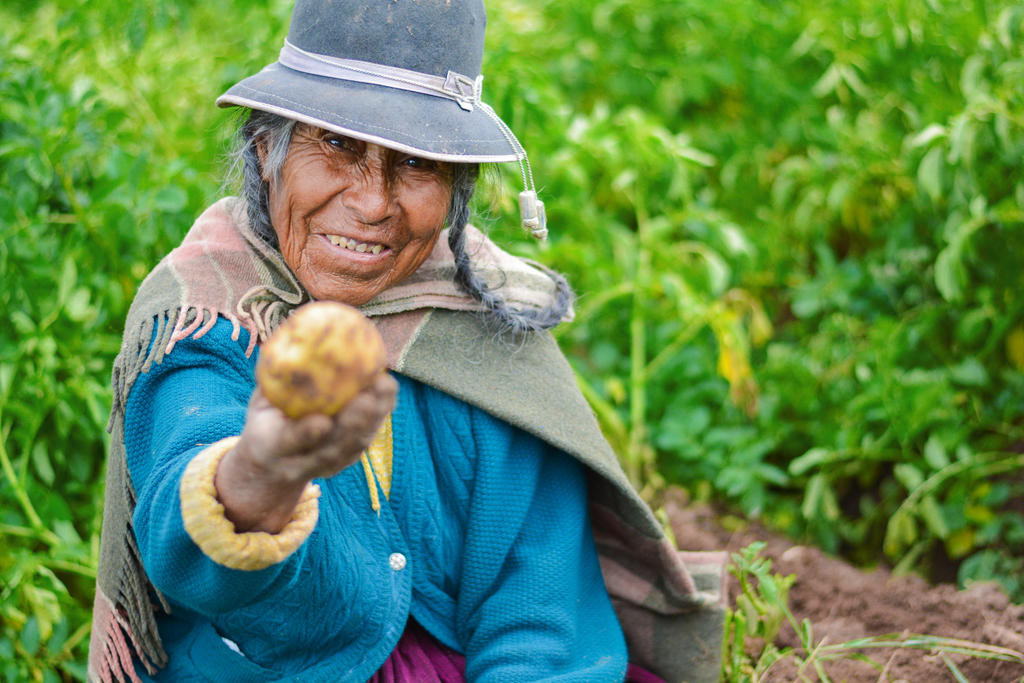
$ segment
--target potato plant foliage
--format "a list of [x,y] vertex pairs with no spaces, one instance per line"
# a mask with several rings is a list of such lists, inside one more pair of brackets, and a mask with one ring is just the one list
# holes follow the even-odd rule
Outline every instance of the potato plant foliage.
[[[501,243],[565,272],[580,292],[576,321],[558,333],[586,393],[631,476],[648,494],[672,483],[862,563],[884,561],[944,580],[996,579],[1023,601],[1024,322],[1024,6],[1008,0],[772,3],[632,0],[491,1],[484,95],[522,137],[548,211],[553,240],[543,252],[515,231],[516,170],[494,171],[478,199],[481,221]],[[182,236],[199,210],[223,192],[224,156],[234,119],[212,102],[228,85],[272,59],[286,31],[289,1],[133,3],[20,0],[0,5],[0,298],[6,324],[0,327],[0,674],[4,680],[83,680],[101,512],[109,374],[128,304],[141,278]]]

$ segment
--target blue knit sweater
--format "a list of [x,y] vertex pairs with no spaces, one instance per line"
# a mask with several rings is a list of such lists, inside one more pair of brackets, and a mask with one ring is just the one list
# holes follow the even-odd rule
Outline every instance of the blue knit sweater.
[[[372,508],[365,475],[358,465],[317,483],[321,486],[320,519],[310,538],[284,561],[257,571],[231,570],[208,559],[183,529],[178,485],[186,465],[206,445],[241,432],[254,382],[256,355],[244,357],[248,339],[230,340],[231,324],[223,319],[200,340],[182,340],[162,363],[138,377],[127,402],[125,429],[128,465],[138,498],[133,524],[147,574],[172,605],[172,614],[160,618],[160,630],[171,661],[155,681],[364,681],[379,668],[398,641],[410,614],[439,641],[465,655],[470,681],[620,681],[626,669],[625,643],[602,580],[587,513],[585,473],[580,463],[541,441],[437,390],[400,375],[398,402],[392,417],[394,446],[393,480],[379,515]],[[389,559],[398,552],[407,560],[403,568],[393,569]]]

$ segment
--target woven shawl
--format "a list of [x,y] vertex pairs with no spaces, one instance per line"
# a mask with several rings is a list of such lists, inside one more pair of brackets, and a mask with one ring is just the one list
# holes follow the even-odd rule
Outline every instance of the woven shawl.
[[[577,386],[573,372],[550,333],[535,333],[512,342],[497,335],[485,324],[481,306],[453,284],[454,261],[444,235],[416,274],[362,306],[383,335],[391,369],[464,400],[574,456],[589,468],[590,512],[603,575],[626,638],[630,660],[671,681],[718,681],[724,614],[724,553],[679,553],[668,540],[648,507],[635,493]],[[127,469],[123,432],[125,403],[134,380],[164,358],[181,338],[201,338],[222,316],[233,322],[236,340],[243,326],[249,333],[248,354],[268,337],[289,312],[310,298],[281,257],[251,232],[240,200],[226,197],[202,213],[183,241],[145,278],[130,309],[121,348],[112,369],[113,397],[105,504],[89,661],[90,681],[135,680],[133,658],[153,673],[168,661],[157,630],[156,613],[171,609],[145,576],[132,527],[135,493]],[[470,226],[466,241],[475,268],[485,281],[516,308],[545,307],[552,299],[554,286],[544,267],[508,255]]]

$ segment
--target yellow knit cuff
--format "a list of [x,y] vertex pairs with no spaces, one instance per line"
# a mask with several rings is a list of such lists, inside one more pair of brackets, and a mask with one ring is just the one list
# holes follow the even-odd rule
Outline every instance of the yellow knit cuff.
[[317,522],[319,487],[311,483],[307,485],[290,520],[282,530],[275,534],[264,532],[251,532],[237,533],[232,522],[226,517],[223,505],[218,501],[214,481],[220,459],[236,445],[239,436],[224,439],[207,447],[193,458],[185,470],[180,487],[181,506],[185,529],[193,540],[210,559],[229,568],[243,570],[255,570],[262,569],[282,561],[297,549],[311,533]]

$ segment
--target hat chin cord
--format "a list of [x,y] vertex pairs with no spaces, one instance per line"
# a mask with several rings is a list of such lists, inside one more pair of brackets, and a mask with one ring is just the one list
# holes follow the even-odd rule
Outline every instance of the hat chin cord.
[[538,196],[534,185],[531,166],[525,149],[507,125],[494,111],[489,105],[481,101],[479,106],[495,123],[502,132],[510,146],[520,157],[518,161],[524,186],[524,190],[518,194],[521,222],[523,229],[529,231],[533,237],[542,241],[547,239],[548,233],[544,203]]
[[450,71],[443,77],[390,66],[314,53],[301,49],[286,39],[278,60],[283,66],[306,73],[338,79],[384,86],[454,100],[463,110],[472,111],[476,105],[495,123],[518,158],[524,189],[518,196],[522,227],[538,240],[546,240],[548,234],[545,207],[536,192],[529,160],[525,149],[507,125],[482,98],[482,74],[475,79]]

